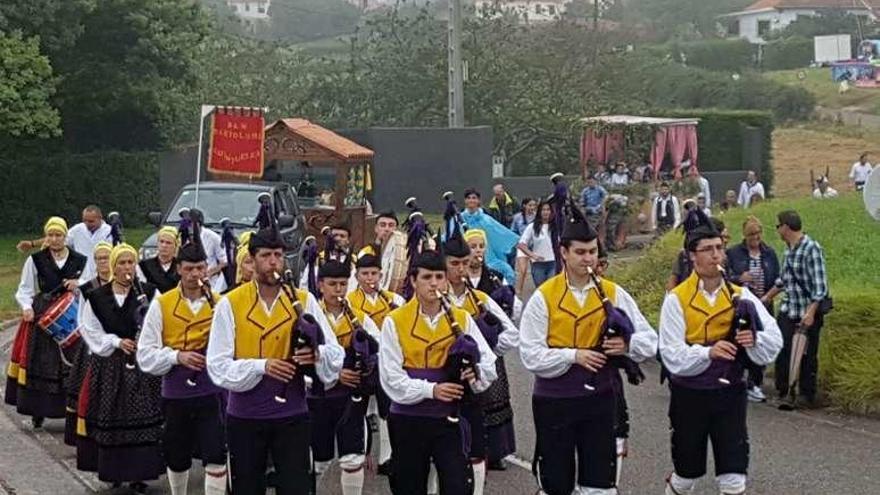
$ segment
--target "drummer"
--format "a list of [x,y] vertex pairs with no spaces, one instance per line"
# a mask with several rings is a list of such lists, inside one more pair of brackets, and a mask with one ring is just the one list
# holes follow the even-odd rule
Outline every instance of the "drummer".
[[40,428],[45,418],[65,418],[65,395],[62,382],[64,371],[58,345],[48,333],[35,327],[35,323],[52,304],[57,294],[66,290],[75,290],[78,284],[77,280],[85,269],[87,258],[66,246],[67,224],[62,217],[50,217],[44,225],[44,248],[27,258],[22,271],[21,280],[15,297],[22,311],[22,320],[15,338],[7,374],[6,403],[16,406],[17,413],[32,417],[33,428]]
[[[406,268],[406,249],[405,245],[406,239],[405,235],[397,230],[399,225],[395,212],[389,210],[379,213],[374,229],[375,241],[363,247],[358,254],[358,259],[365,255],[372,255],[381,260],[381,276],[378,282],[380,289],[398,292],[402,289]],[[376,323],[381,325],[381,321]]]

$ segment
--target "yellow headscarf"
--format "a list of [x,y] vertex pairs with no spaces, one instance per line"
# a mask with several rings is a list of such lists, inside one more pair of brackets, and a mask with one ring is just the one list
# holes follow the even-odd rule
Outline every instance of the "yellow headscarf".
[[93,250],[93,255],[97,254],[99,251],[103,251],[105,250],[112,253],[113,248],[112,244],[106,241],[99,241],[95,246]]
[[474,238],[480,237],[486,244],[487,242],[487,236],[485,231],[481,229],[470,229],[464,232],[464,238],[466,242]]
[[253,231],[245,231],[240,234],[238,239],[240,247],[248,248],[247,247],[251,238],[254,233]]
[[237,250],[235,262],[236,262],[236,285],[240,285],[242,281],[242,265],[245,260],[249,255],[247,245],[242,244]]
[[46,222],[43,229],[45,235],[52,231],[56,231],[66,236],[68,232],[68,227],[66,222],[63,218],[56,216],[51,216]]
[[175,247],[179,247],[179,242],[178,231],[175,227],[169,226],[165,226],[158,230],[157,238],[164,235],[170,237],[175,245]]
[[137,262],[138,254],[134,247],[126,243],[120,243],[112,248],[110,257],[111,275],[111,281],[115,275],[116,266],[121,255],[128,253],[132,255],[136,263]]

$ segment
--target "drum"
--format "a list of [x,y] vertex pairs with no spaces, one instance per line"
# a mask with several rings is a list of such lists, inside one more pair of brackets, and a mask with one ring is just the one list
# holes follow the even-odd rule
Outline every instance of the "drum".
[[79,337],[77,316],[78,314],[78,300],[73,292],[65,292],[51,303],[38,320],[37,325],[45,331],[63,348],[68,347],[77,341]]
[[382,278],[380,282],[380,287],[384,290],[390,290],[396,292],[402,291],[405,282],[408,265],[407,254],[407,236],[403,233],[399,231],[395,231],[387,242],[383,250],[381,263],[383,268]]

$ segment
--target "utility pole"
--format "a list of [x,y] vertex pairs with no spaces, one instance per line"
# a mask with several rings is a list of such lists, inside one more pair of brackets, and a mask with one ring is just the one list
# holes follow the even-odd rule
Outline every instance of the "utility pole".
[[599,0],[594,0],[593,19],[593,27],[594,31],[598,31],[598,24],[600,13],[600,5]]
[[448,0],[449,15],[448,24],[448,124],[450,128],[464,127],[464,68],[461,47],[462,11],[461,0]]

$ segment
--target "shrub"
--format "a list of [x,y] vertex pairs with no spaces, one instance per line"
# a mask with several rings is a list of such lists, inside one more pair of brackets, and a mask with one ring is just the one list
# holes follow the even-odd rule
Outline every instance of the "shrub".
[[[736,72],[753,68],[755,64],[756,47],[744,39],[733,40],[717,39],[708,40],[679,43],[672,43],[646,48],[648,52],[664,57],[669,56],[675,60],[685,62],[687,66],[719,71]],[[680,59],[683,53],[686,60]]]
[[761,65],[764,70],[781,70],[808,67],[813,60],[814,54],[814,43],[812,39],[799,36],[790,37],[772,40],[765,44],[763,50],[762,64]]

